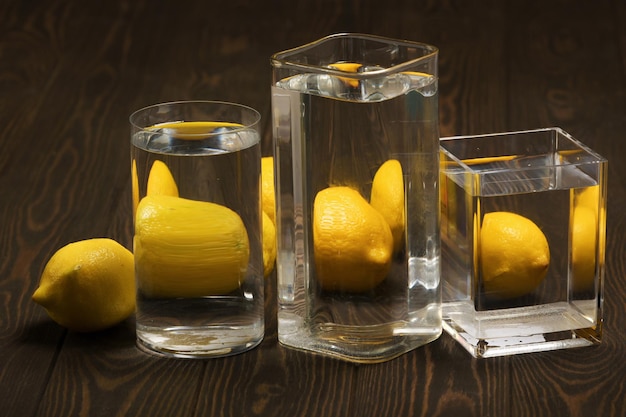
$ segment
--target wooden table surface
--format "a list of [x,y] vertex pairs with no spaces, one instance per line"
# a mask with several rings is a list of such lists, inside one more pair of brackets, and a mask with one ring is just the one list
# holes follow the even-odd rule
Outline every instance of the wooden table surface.
[[[626,416],[626,215],[626,7],[624,1],[474,0],[344,0],[286,1],[282,0],[176,1],[122,0],[1,0],[0,15],[0,416],[351,416],[496,416]],[[161,359],[141,352],[135,347],[133,319],[98,334],[76,334],[57,326],[31,298],[46,262],[57,249],[70,242],[93,237],[110,237],[131,248],[131,208],[128,116],[134,109],[159,102],[187,99],[209,99],[240,102],[258,109],[263,117],[263,150],[271,151],[269,55],[344,30],[426,42],[440,47],[440,123],[442,136],[559,126],[609,159],[608,222],[603,341],[601,346],[479,360],[473,359],[446,334],[434,342],[386,363],[360,366],[284,348],[277,343],[275,275],[266,281],[266,337],[261,345],[247,354],[212,360]]]

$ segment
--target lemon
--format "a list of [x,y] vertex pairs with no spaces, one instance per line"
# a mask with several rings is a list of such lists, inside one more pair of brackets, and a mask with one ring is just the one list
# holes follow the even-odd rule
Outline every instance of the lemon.
[[402,170],[400,162],[396,160],[388,160],[379,167],[374,177],[372,187],[370,199],[370,204],[381,213],[389,225],[393,236],[394,244],[394,250],[398,250],[402,244],[405,224],[404,213],[405,208],[404,195],[404,186]]
[[586,206],[578,206],[574,208],[573,217],[572,242],[572,291],[583,291],[592,289],[594,283],[596,264],[597,224],[595,212]]
[[577,195],[575,199],[575,207],[586,207],[592,210],[597,211],[599,203],[599,186],[597,185],[595,186],[589,187]]
[[514,213],[501,211],[488,213],[484,216],[483,223],[480,233],[480,261],[483,284],[486,295],[502,299],[515,298],[532,292],[543,280],[547,273],[550,262],[550,253],[547,239],[539,227],[529,219]]
[[[329,65],[329,67],[340,70],[346,72],[357,73],[358,69],[362,67],[362,64],[358,63],[350,62],[338,62],[333,64]],[[350,78],[343,77],[339,77],[342,81],[354,88],[357,88],[359,84],[359,80]]]
[[275,224],[276,220],[275,205],[274,176],[274,160],[272,156],[262,157],[261,164],[261,188],[263,239],[263,250],[264,276],[266,277],[270,275],[273,269],[277,253],[276,228]]
[[274,224],[267,213],[263,210],[262,215],[262,238],[264,273],[264,277],[269,276],[273,270],[273,269],[277,254],[276,233],[276,229]]
[[98,331],[112,326],[122,321],[135,312],[135,288],[133,254],[117,242],[107,238],[96,238],[71,243],[58,250],[47,263],[42,273],[39,286],[32,296],[33,301],[43,306],[51,318],[59,324],[73,331],[84,332]]
[[328,65],[332,68],[338,69],[342,71],[356,73],[361,66],[362,68],[362,64],[358,63],[350,62],[338,62],[330,65]]
[[393,250],[393,238],[390,228],[383,216],[366,201],[357,190],[343,186],[325,188],[317,194],[314,202],[313,225],[314,257],[318,282],[323,289],[332,291],[362,292],[374,288],[384,280],[390,269]]
[[249,260],[249,243],[247,231],[243,222],[239,215],[228,207],[213,203],[162,195],[144,197],[139,203],[135,223],[134,249],[138,290],[147,297],[156,298],[197,297],[226,294],[238,288],[245,277]]
[[598,241],[598,218],[600,199],[599,190],[599,185],[587,188],[574,196],[574,208],[572,220],[572,280],[571,282],[572,290],[576,292],[589,290],[593,289],[597,259],[596,258],[597,253],[596,248]]
[[176,122],[167,122],[154,125],[149,128],[149,129],[161,131],[166,134],[177,139],[190,140],[205,140],[208,136],[224,130],[234,130],[243,128],[243,124],[229,122],[217,121],[178,121]]
[[136,160],[134,159],[132,160],[131,173],[132,197],[133,211],[133,217],[135,215],[139,200],[139,185],[137,169]]
[[262,192],[261,196],[262,200],[262,209],[270,218],[275,225],[276,220],[275,211],[275,202],[274,179],[274,168],[273,157],[269,156],[267,157],[263,157],[261,161],[261,174]]
[[159,160],[155,160],[150,171],[147,183],[147,196],[156,195],[162,195],[178,197],[179,193],[177,185],[170,170],[165,163]]

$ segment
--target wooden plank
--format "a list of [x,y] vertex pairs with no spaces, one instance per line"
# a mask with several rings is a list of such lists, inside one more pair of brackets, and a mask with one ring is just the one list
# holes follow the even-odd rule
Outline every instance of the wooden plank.
[[[52,85],[63,80],[59,39],[59,29],[67,23],[62,16],[57,20],[49,21],[62,7],[52,2],[36,10],[5,2],[0,12],[0,19],[3,23],[0,38],[0,84],[3,98],[0,102],[0,141],[2,148],[0,159],[0,187],[2,194],[0,201],[0,244],[2,255],[0,259],[0,299],[1,311],[0,354],[2,361],[0,376],[1,408],[4,415],[33,415],[47,384],[66,332],[50,321],[43,310],[30,300],[44,265],[54,250],[82,233],[79,226],[75,226],[80,213],[79,201],[82,194],[89,198],[90,178],[87,174],[81,187],[74,188],[77,179],[85,173],[87,160],[80,158],[80,138],[71,128],[74,111],[69,100],[59,107],[59,98],[48,95]],[[96,233],[102,233],[104,224],[92,219],[84,219],[92,224]],[[68,99],[74,86],[70,84],[63,89]]]
[[335,417],[350,415],[354,405],[354,365],[333,359],[294,350],[277,345],[274,339],[268,338],[264,344],[257,349],[239,357],[208,362],[198,405],[198,416],[233,415],[255,415],[280,417],[285,415]]

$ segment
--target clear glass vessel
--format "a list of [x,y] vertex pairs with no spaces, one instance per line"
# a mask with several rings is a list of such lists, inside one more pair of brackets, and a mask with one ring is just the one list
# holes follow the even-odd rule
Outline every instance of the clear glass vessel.
[[551,128],[517,132],[445,138],[441,140],[442,279],[444,329],[475,357],[488,357],[592,345],[600,342],[602,333],[602,295],[605,249],[607,160],[560,129]]
[[441,335],[439,204],[438,174],[439,164],[437,49],[429,45],[359,34],[337,34],[272,56],[273,77],[272,103],[278,246],[277,268],[278,284],[278,338],[283,345],[357,362],[377,362],[390,359],[431,341]]
[[258,345],[264,337],[264,286],[261,237],[259,113],[248,107],[232,103],[203,101],[156,104],[131,114],[131,144],[135,271],[137,287],[136,331],[138,347],[148,352],[167,356],[197,358],[224,356],[244,352]]

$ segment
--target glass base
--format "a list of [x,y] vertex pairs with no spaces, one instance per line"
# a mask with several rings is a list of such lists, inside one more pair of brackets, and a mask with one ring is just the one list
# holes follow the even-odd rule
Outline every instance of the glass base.
[[248,351],[260,344],[263,339],[263,328],[254,327],[250,328],[206,328],[184,327],[177,326],[169,328],[153,328],[147,327],[137,328],[137,345],[140,350],[158,356],[178,358],[214,358],[234,355]]
[[559,303],[537,306],[477,312],[467,303],[443,303],[443,329],[474,357],[484,358],[597,345],[601,340],[602,323],[597,324],[586,315],[582,314],[583,310],[564,303]]
[[441,326],[425,327],[412,327],[409,323],[399,322],[368,326],[353,326],[339,325],[332,323],[324,323],[309,327],[304,326],[302,319],[294,315],[282,313],[278,317],[279,333],[279,342],[286,347],[319,354],[355,363],[378,363],[390,360],[437,339],[442,334]]

